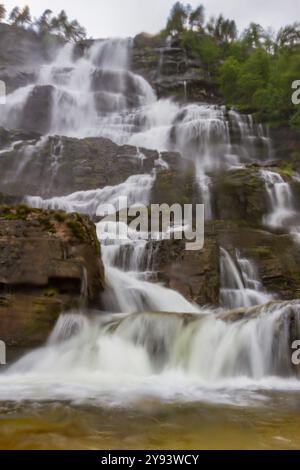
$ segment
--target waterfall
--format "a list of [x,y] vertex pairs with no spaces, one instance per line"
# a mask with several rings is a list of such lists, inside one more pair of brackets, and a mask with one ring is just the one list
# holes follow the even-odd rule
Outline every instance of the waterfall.
[[170,99],[157,99],[154,91],[146,80],[130,71],[132,40],[113,40],[95,41],[91,47],[86,49],[82,57],[77,57],[74,44],[67,44],[59,50],[54,61],[41,67],[34,84],[17,90],[7,97],[4,113],[0,118],[0,124],[10,128],[22,127],[23,109],[36,107],[36,103],[31,103],[31,95],[36,87],[44,89],[47,97],[50,93],[52,105],[50,110],[48,134],[81,137],[91,136],[108,138],[119,144],[127,144],[162,151],[179,151],[183,157],[194,162],[203,201],[207,206],[207,218],[211,218],[213,214],[211,203],[209,172],[214,171],[241,168],[248,163],[252,163],[258,146],[266,147],[265,156],[269,156],[270,140],[265,134],[263,127],[254,124],[249,116],[242,116],[234,111],[228,111],[223,107],[199,103],[181,105]]
[[236,250],[235,257],[235,261],[224,248],[221,248],[220,253],[220,273],[221,277],[220,304],[225,308],[229,308],[250,307],[256,305],[264,304],[268,302],[272,299],[272,295],[266,293],[253,263],[249,259],[242,257],[240,253]]
[[226,398],[226,403],[245,403],[245,395],[239,393],[239,389],[299,389],[299,382],[293,379],[295,372],[290,360],[291,322],[292,316],[296,325],[295,335],[300,334],[300,308],[298,303],[264,307],[257,318],[254,314],[251,318],[227,323],[222,317],[211,315],[141,314],[129,315],[105,315],[88,317],[80,314],[70,314],[61,316],[48,342],[44,347],[25,356],[0,376],[0,399],[6,402],[19,397],[23,400],[71,400],[115,406],[129,403],[139,398],[159,396],[160,400],[175,401],[221,401]]
[[[149,205],[151,192],[156,176],[157,167],[152,174],[133,175],[121,184],[47,199],[27,196],[27,202],[33,207],[80,212],[97,218],[97,234],[101,243],[106,275],[106,289],[103,295],[103,312],[77,312],[61,316],[47,344],[42,348],[27,355],[0,376],[0,400],[23,399],[51,400],[55,399],[94,400],[111,404],[132,400],[136,397],[163,397],[167,400],[221,399],[210,390],[253,388],[299,387],[299,382],[292,379],[296,372],[291,363],[291,339],[299,337],[299,303],[267,304],[274,297],[265,291],[253,262],[237,251],[232,254],[222,248],[220,259],[221,288],[220,301],[223,309],[211,311],[189,302],[178,292],[148,281],[152,263],[153,245],[121,222],[101,219],[103,206],[110,205],[112,216],[128,206],[119,206],[120,200],[126,197],[128,205]],[[137,148],[136,158],[143,160],[142,148],[181,152],[182,158],[193,161],[208,219],[213,217],[210,188],[212,183],[210,172],[239,169],[254,161],[255,149],[260,143],[265,149],[257,160],[264,160],[270,156],[271,144],[262,127],[255,125],[250,118],[224,108],[201,103],[180,105],[169,99],[157,99],[154,91],[146,80],[130,71],[130,56],[131,42],[127,40],[97,41],[78,59],[73,46],[69,44],[60,50],[54,62],[42,67],[34,84],[18,90],[10,95],[0,122],[8,127],[17,127],[19,118],[35,87],[49,87],[53,91],[49,133],[79,137],[107,137],[119,144],[130,144]],[[261,172],[266,183],[272,209],[268,225],[283,225],[286,216],[294,210],[289,186],[272,172]],[[26,165],[46,139],[47,135],[37,144],[28,143],[18,172],[26,174]],[[60,163],[61,141],[58,137],[57,147],[53,148],[51,172],[56,173]],[[225,316],[224,308],[250,308],[236,320],[232,312]],[[86,273],[82,272],[82,295],[86,289]],[[167,168],[167,163],[160,157],[157,166]],[[127,235],[117,240],[114,234],[123,231]],[[224,394],[225,403],[233,402]],[[280,381],[285,375],[291,380]]]
[[291,189],[290,184],[284,180],[280,174],[275,172],[263,170],[261,173],[262,178],[265,183],[269,201],[270,209],[270,213],[263,217],[263,222],[271,228],[279,228],[285,230],[287,229],[299,239],[300,227],[299,215],[294,206],[294,201]]
[[[107,286],[102,302],[105,309],[111,312],[125,313],[151,311],[200,312],[200,307],[188,302],[181,294],[159,285],[155,285],[144,280],[147,276],[147,269],[151,263],[148,252],[148,245],[138,232],[133,233],[129,231],[130,237],[124,238],[124,233],[128,233],[128,227],[123,223],[111,221],[100,221],[97,225],[97,234],[102,246],[102,254],[106,272],[106,282]],[[32,206],[37,208],[61,210],[69,212],[79,212],[93,216],[98,215],[100,210],[108,204],[112,206],[112,215],[119,210],[130,206],[149,205],[151,188],[155,179],[155,174],[151,175],[133,175],[124,183],[114,187],[106,187],[100,190],[78,192],[64,197],[58,197],[46,200],[39,197],[28,197],[27,202]],[[126,206],[119,207],[120,199],[122,202],[122,197],[126,197]],[[116,238],[116,234],[123,235]],[[140,271],[145,267],[146,271]]]

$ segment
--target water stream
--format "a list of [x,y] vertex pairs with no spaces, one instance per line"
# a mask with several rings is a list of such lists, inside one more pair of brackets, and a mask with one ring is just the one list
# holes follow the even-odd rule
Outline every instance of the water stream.
[[[128,406],[141,400],[158,399],[167,402],[200,402],[242,406],[265,402],[269,390],[299,390],[299,383],[291,363],[291,314],[300,337],[299,304],[269,305],[260,307],[257,313],[233,322],[223,317],[224,309],[262,305],[272,300],[274,295],[265,291],[254,263],[237,251],[230,253],[222,248],[220,258],[221,287],[220,300],[223,309],[210,310],[191,303],[174,290],[149,282],[153,255],[148,243],[136,234],[124,240],[115,240],[108,235],[116,229],[116,223],[98,222],[97,229],[105,265],[107,287],[102,301],[107,314],[95,313],[89,317],[81,312],[61,316],[47,344],[39,350],[29,353],[0,376],[0,400],[4,402],[66,400],[76,403],[92,403],[98,406]],[[258,160],[267,160],[271,154],[271,143],[263,128],[253,123],[251,118],[223,108],[202,103],[180,105],[169,99],[158,100],[153,89],[146,80],[130,71],[131,40],[108,40],[95,42],[79,59],[74,53],[74,48],[70,43],[59,52],[55,61],[40,68],[35,84],[18,90],[8,97],[6,110],[0,121],[9,128],[18,127],[20,116],[35,86],[50,86],[53,94],[53,105],[48,135],[60,134],[79,138],[89,136],[107,137],[119,144],[129,144],[137,147],[137,158],[142,158],[140,148],[180,151],[183,157],[194,162],[200,190],[206,206],[207,218],[213,218],[210,188],[212,171],[241,169],[255,160],[257,144],[264,149]],[[157,174],[155,170],[150,174],[133,175],[119,185],[47,199],[28,196],[27,201],[34,207],[75,211],[97,217],[103,204],[112,204],[117,210],[119,198],[126,196],[130,205],[149,204],[151,190]],[[271,210],[264,222],[271,227],[283,226],[295,213],[289,185],[276,174],[265,170],[261,174],[266,184]],[[57,171],[59,152],[54,151],[52,172]],[[28,158],[34,158],[34,152],[29,146]],[[26,171],[26,160],[19,171]]]

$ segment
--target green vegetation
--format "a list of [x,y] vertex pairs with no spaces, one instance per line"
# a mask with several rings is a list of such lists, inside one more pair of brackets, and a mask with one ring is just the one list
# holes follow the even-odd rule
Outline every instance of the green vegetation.
[[32,209],[25,205],[20,205],[16,207],[12,207],[5,205],[1,205],[0,208],[0,219],[13,220],[26,220],[28,215],[32,212]]
[[202,4],[194,10],[188,5],[177,2],[172,9],[164,33],[169,36],[187,50],[189,54],[200,60],[207,72],[207,78],[215,80],[218,84],[227,105],[235,107],[242,112],[252,113],[257,120],[271,123],[287,123],[294,128],[300,130],[300,107],[292,103],[292,83],[300,78],[300,22],[281,28],[279,32],[264,29],[261,25],[252,22],[247,29],[239,34],[235,22],[222,16],[211,18],[205,23],[205,13]]
[[77,240],[85,241],[87,238],[85,230],[83,225],[81,221],[78,216],[78,219],[80,220],[71,220],[67,222],[67,225],[70,229],[75,238],[79,239]]
[[[17,6],[8,14],[8,22],[13,25],[16,26],[29,29],[34,31],[41,35],[49,33],[56,34],[66,40],[75,42],[86,38],[86,30],[75,20],[70,21],[65,11],[63,10],[59,13],[57,17],[54,17],[50,9],[45,10],[41,17],[33,20],[31,15],[29,6],[26,5],[21,9]],[[4,5],[0,3],[0,22],[4,20],[6,16],[6,9]]]

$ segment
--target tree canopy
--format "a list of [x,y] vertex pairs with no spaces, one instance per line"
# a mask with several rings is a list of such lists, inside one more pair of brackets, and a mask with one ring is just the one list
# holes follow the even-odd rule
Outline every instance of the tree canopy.
[[166,27],[166,33],[176,37],[176,42],[180,42],[187,52],[197,58],[207,71],[207,77],[219,84],[219,88],[226,104],[231,105],[244,112],[252,113],[257,119],[271,122],[284,121],[300,130],[300,109],[291,101],[293,81],[300,80],[300,21],[283,27],[277,33],[270,29],[265,29],[259,24],[253,22],[243,31],[239,33],[235,21],[220,15],[206,20],[204,7],[200,5],[194,10],[188,5],[177,2],[172,9]]
[[[11,25],[24,28],[29,28],[35,31],[39,34],[44,35],[42,34],[53,33],[59,35],[68,41],[77,41],[86,38],[86,32],[85,28],[81,26],[77,20],[69,20],[67,13],[63,9],[56,18],[50,9],[46,9],[39,18],[32,19],[30,9],[28,5],[27,5],[22,8],[15,6],[8,15],[7,20]],[[4,5],[0,3],[0,21],[3,21],[6,17],[6,9]]]

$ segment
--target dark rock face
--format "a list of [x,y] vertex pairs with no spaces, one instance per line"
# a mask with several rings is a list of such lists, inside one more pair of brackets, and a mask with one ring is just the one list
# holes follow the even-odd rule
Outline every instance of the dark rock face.
[[195,171],[194,164],[181,158],[168,169],[158,173],[152,189],[151,202],[153,204],[160,204],[165,203],[169,205],[178,204],[184,205],[185,204],[201,203],[201,196],[197,182]]
[[298,172],[300,172],[300,130],[293,129],[286,125],[282,125],[275,128],[270,128],[270,136],[273,141],[274,150],[276,158],[281,161],[284,166],[287,162],[291,164],[292,168]]
[[[20,144],[1,155],[0,164],[0,170],[2,177],[0,184],[0,191],[20,196],[31,195],[39,195],[43,197],[49,197],[65,195],[81,190],[100,189],[106,186],[119,184],[123,182],[130,176],[134,174],[151,173],[159,158],[158,152],[144,149],[140,149],[145,157],[142,161],[138,156],[137,148],[130,146],[119,146],[107,139],[101,138],[94,138],[78,139],[62,137],[49,137],[40,139],[35,139],[24,144]],[[181,158],[178,153],[163,153],[162,157],[172,165],[176,165]],[[13,136],[17,141],[17,136],[3,130],[1,135],[9,144]],[[36,134],[25,133],[29,139]]]
[[69,215],[59,212],[32,210],[23,205],[12,208],[1,206],[0,212],[0,336],[8,345],[30,347],[35,346],[44,342],[54,325],[60,313],[66,309],[78,308],[84,304],[99,307],[101,292],[104,287],[104,271],[94,225],[85,217],[74,214]]
[[251,226],[256,225],[261,225],[263,215],[268,212],[268,201],[264,182],[259,173],[259,168],[250,168],[246,169],[223,172],[213,176],[213,185],[212,192],[213,196],[214,212],[216,219],[225,220],[243,220]]
[[219,260],[221,247],[233,254],[237,248],[243,256],[253,261],[258,269],[259,274],[265,288],[281,300],[291,300],[300,297],[300,248],[294,241],[291,235],[278,235],[265,231],[239,225],[233,222],[219,221],[206,222],[205,229],[205,242],[203,250],[194,252],[185,250],[185,240],[165,240],[156,244],[153,267],[159,281],[183,294],[186,298],[202,305],[219,306],[220,270]]
[[36,66],[51,59],[55,53],[55,51],[59,45],[63,44],[63,41],[58,37],[54,35],[45,35],[42,37],[33,31],[1,23],[0,26],[0,80],[5,81],[9,93],[20,87],[33,82],[36,75]]
[[51,86],[35,86],[30,94],[20,117],[20,121],[18,127],[26,131],[35,132],[42,134],[46,134],[50,130],[51,122],[51,118],[53,102],[53,96],[54,88]]
[[190,57],[185,50],[173,44],[172,47],[166,47],[165,40],[162,38],[150,36],[144,33],[135,37],[134,41],[132,65],[133,71],[141,75],[149,81],[157,93],[159,97],[166,97],[171,96],[180,100],[197,101],[202,101],[215,103],[220,101],[216,84],[208,77],[205,69],[200,61]]
[[157,275],[157,280],[167,286],[179,292],[189,300],[197,303],[202,306],[207,305],[218,305],[219,299],[220,276],[219,275],[219,250],[215,235],[205,239],[205,246],[203,250],[195,251],[185,251],[185,240],[166,240],[156,244],[153,267]]

